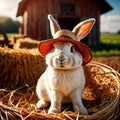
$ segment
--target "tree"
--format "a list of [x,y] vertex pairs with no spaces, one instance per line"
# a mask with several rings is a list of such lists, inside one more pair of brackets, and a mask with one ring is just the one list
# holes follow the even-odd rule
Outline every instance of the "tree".
[[119,34],[120,34],[120,30],[116,33]]
[[7,17],[1,16],[0,19],[0,29],[2,29],[7,33],[17,33],[20,25],[20,22],[19,21],[15,21],[9,17]]

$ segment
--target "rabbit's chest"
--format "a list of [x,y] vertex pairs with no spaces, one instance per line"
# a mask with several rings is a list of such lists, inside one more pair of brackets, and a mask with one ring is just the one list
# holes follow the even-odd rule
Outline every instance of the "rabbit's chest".
[[48,82],[48,87],[51,89],[53,89],[61,92],[66,96],[72,92],[72,91],[76,89],[84,86],[85,84],[85,80],[83,71],[78,71],[80,72],[76,71],[51,71],[50,73],[49,71],[48,77],[47,84]]

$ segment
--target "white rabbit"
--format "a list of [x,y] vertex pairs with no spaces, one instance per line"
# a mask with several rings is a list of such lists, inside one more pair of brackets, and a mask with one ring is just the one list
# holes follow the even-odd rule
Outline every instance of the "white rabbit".
[[83,64],[85,64],[90,61],[92,57],[90,49],[85,45],[80,42],[79,41],[87,35],[93,26],[95,19],[93,18],[87,20],[78,24],[78,25],[74,27],[73,31],[65,30],[61,30],[61,29],[57,21],[50,15],[48,15],[48,18],[50,22],[50,26],[52,35],[54,39],[51,39],[40,42],[39,46],[39,50],[41,54],[45,57],[47,68],[38,81],[36,88],[36,92],[39,99],[37,103],[37,107],[40,108],[48,107],[50,101],[51,104],[48,113],[57,113],[61,112],[61,103],[67,102],[71,102],[73,103],[73,107],[75,111],[80,110],[82,114],[88,114],[87,110],[84,106],[82,102],[82,95],[85,85],[85,77],[83,68]]

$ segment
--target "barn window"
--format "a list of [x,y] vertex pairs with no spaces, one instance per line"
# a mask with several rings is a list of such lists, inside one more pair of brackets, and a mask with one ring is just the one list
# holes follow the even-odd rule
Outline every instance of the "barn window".
[[75,14],[75,5],[73,4],[61,4],[61,14],[63,15],[67,15],[74,16]]

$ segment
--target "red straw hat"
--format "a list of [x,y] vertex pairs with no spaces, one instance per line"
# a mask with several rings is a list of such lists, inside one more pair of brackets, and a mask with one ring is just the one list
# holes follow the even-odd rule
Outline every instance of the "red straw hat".
[[87,64],[92,58],[92,54],[90,48],[84,44],[75,40],[73,40],[65,36],[60,36],[62,37],[59,37],[55,39],[48,39],[40,42],[38,48],[39,50],[43,57],[44,55],[44,58],[53,47],[53,44],[56,42],[69,42],[73,44],[82,55],[83,59],[83,65]]

